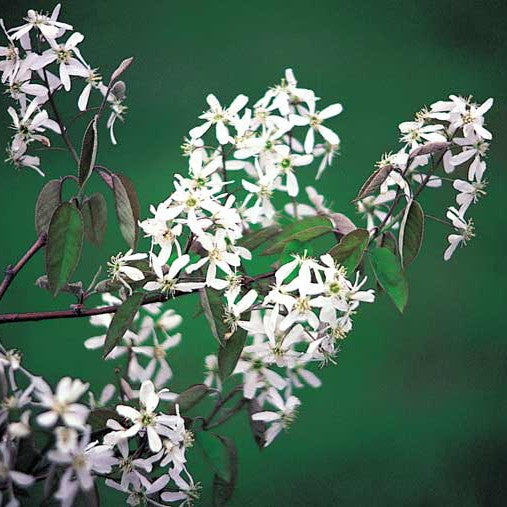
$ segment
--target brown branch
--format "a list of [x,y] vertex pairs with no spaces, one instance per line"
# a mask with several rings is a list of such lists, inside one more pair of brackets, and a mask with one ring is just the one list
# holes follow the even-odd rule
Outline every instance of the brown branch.
[[42,248],[46,243],[47,237],[47,233],[42,233],[35,242],[23,256],[15,266],[9,265],[6,270],[5,276],[0,285],[0,300],[1,300],[11,283],[17,274],[38,250]]
[[[119,305],[112,305],[98,308],[86,309],[79,305],[75,305],[73,309],[69,310],[50,311],[23,313],[18,313],[4,314],[0,315],[0,324],[16,322],[21,322],[47,320],[73,318],[87,317],[95,315],[114,313],[118,310]],[[140,305],[142,306],[159,302],[164,302],[172,297],[176,298],[187,294],[191,294],[194,292],[177,292],[170,296],[163,294],[159,294],[152,296],[147,296]]]
[[[8,323],[73,318],[88,317],[96,315],[115,313],[118,309],[120,305],[112,305],[103,307],[86,309],[80,304],[74,306],[69,310],[46,311],[38,312],[0,314],[0,325]],[[158,294],[146,296],[141,304],[141,306],[159,302],[165,302],[173,298],[191,294],[199,291],[193,291],[191,292],[176,292],[170,295],[164,294]],[[248,287],[259,280],[274,276],[274,272],[269,272],[252,277],[244,277],[244,286]],[[34,246],[25,255],[22,260],[33,250]],[[35,249],[25,261],[26,262],[36,250]],[[15,266],[20,265],[21,261]],[[13,276],[11,274],[11,281]]]

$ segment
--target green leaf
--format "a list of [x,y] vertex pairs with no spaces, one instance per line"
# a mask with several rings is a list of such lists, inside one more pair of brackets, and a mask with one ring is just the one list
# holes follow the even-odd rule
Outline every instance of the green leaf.
[[349,273],[353,273],[361,261],[364,251],[368,244],[369,240],[369,234],[367,230],[363,229],[357,229],[342,237],[342,238],[338,244],[333,247],[329,252],[333,259],[345,267]]
[[46,271],[50,290],[55,297],[60,290],[69,280],[76,268],[80,258],[83,240],[83,222],[81,214],[74,204],[66,202],[60,205],[53,214],[48,231],[48,237],[46,249]]
[[207,465],[224,481],[229,482],[232,480],[234,472],[229,454],[229,449],[225,442],[231,442],[229,439],[209,432],[200,431],[195,434],[195,440],[197,447],[201,453]]
[[400,312],[403,312],[408,299],[408,283],[399,261],[397,257],[387,248],[381,247],[373,249],[370,253],[370,258],[375,276],[379,284],[388,294]]
[[238,461],[236,448],[233,440],[225,437],[218,437],[221,438],[226,449],[230,472],[230,479],[227,481],[223,479],[220,475],[215,474],[213,482],[213,506],[219,507],[227,504],[227,503],[232,497],[235,488],[237,477]]
[[43,233],[47,233],[52,216],[55,211],[61,202],[61,195],[62,183],[60,179],[55,179],[46,183],[39,194],[36,204],[35,211],[35,227],[38,235]]
[[[234,370],[242,352],[247,338],[247,331],[239,327],[238,327],[232,335],[228,336],[227,335],[225,340],[218,350],[218,365],[219,375],[222,380],[225,380]],[[249,320],[249,314],[243,315],[244,320]]]
[[180,406],[179,407],[181,413],[185,413],[195,406],[206,397],[209,391],[208,385],[201,384],[196,384],[191,386],[181,393],[178,396],[171,405],[168,413],[174,413],[174,407],[176,404]]
[[368,196],[377,192],[382,184],[387,178],[393,169],[392,165],[388,165],[380,168],[371,174],[362,186],[356,198],[351,202],[356,202]]
[[112,174],[113,191],[114,195],[116,212],[122,235],[130,248],[134,249],[137,239],[137,224],[139,219],[140,213],[139,203],[136,191],[131,181],[126,176],[119,174]]
[[99,246],[102,242],[105,235],[107,224],[107,206],[106,201],[103,195],[99,193],[95,193],[84,200],[81,207],[81,210],[83,217],[86,238],[93,244]]
[[224,321],[224,307],[222,299],[222,293],[214,289],[207,287],[199,289],[201,305],[213,335],[221,345],[225,342],[225,337],[229,330]]
[[256,231],[248,233],[239,240],[238,244],[252,251],[271,239],[278,234],[281,230],[280,226],[276,225],[272,225]]
[[98,141],[97,124],[98,118],[96,115],[90,122],[87,127],[83,138],[78,171],[80,187],[83,187],[92,172],[95,165],[98,145]]
[[308,217],[288,225],[284,227],[276,239],[275,243],[267,248],[262,253],[263,256],[276,254],[282,252],[286,244],[294,239],[303,242],[313,240],[333,230],[333,226],[330,220],[324,217],[315,216],[313,217]]
[[103,358],[106,358],[107,356],[119,342],[129,328],[140,306],[143,299],[143,293],[134,293],[122,303],[114,315],[107,332],[103,352]]
[[405,269],[411,264],[418,254],[422,244],[424,229],[424,213],[420,204],[416,201],[412,201],[406,208],[400,227],[399,238],[399,250],[403,268]]

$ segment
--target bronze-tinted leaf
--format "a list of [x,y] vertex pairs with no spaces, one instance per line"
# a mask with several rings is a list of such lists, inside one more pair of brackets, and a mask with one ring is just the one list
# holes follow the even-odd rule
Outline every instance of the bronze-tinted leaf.
[[35,227],[38,235],[43,233],[47,233],[52,216],[55,211],[61,202],[61,196],[62,182],[59,178],[46,183],[39,194],[36,205],[35,212]]
[[393,169],[393,165],[387,165],[378,169],[370,175],[361,188],[357,196],[352,202],[356,202],[368,196],[377,192],[382,184],[387,178]]
[[120,174],[112,174],[113,190],[115,201],[116,212],[121,232],[125,240],[130,248],[134,249],[137,241],[138,222],[140,214],[140,209],[137,194],[133,185],[129,178]]
[[83,138],[79,164],[79,183],[81,187],[85,184],[91,173],[95,165],[98,146],[98,139],[97,124],[98,118],[96,115],[88,125]]
[[411,264],[418,254],[422,244],[424,229],[424,221],[425,223],[424,213],[420,204],[416,201],[412,201],[406,208],[404,214],[400,227],[399,238],[399,250],[402,265],[404,269]]
[[106,201],[103,195],[99,193],[95,193],[88,198],[84,199],[81,207],[81,211],[83,218],[86,238],[93,244],[98,245],[102,244],[105,235],[107,224],[107,208]]

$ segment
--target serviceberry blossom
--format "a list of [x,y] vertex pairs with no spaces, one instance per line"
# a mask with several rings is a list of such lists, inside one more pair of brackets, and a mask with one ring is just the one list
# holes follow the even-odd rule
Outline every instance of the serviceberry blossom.
[[[0,22],[6,41],[0,48],[0,69],[14,131],[7,148],[7,160],[17,169],[29,168],[44,176],[42,158],[31,153],[52,146],[54,134],[59,135],[79,167],[79,177],[57,175],[41,193],[36,208],[37,242],[0,284],[1,299],[20,267],[47,242],[46,255],[54,262],[51,244],[60,224],[53,218],[64,205],[84,226],[64,233],[78,244],[85,238],[94,244],[95,218],[104,218],[83,178],[98,176],[113,193],[120,229],[131,249],[110,257],[106,279],[100,280],[100,269],[90,282],[67,277],[62,287],[51,270],[37,281],[38,288],[71,293],[77,298],[70,310],[42,312],[35,317],[52,318],[90,315],[90,325],[99,330],[83,341],[86,349],[99,351],[114,364],[114,383],[89,388],[88,383],[65,376],[53,387],[25,368],[20,351],[0,348],[0,496],[0,503],[13,507],[20,504],[16,494],[42,480],[46,498],[70,507],[81,493],[91,502],[103,484],[124,494],[128,505],[193,505],[202,489],[189,472],[194,442],[215,474],[214,494],[229,493],[234,485],[219,474],[215,459],[227,460],[225,470],[236,476],[236,450],[220,427],[241,411],[247,411],[257,445],[268,446],[291,425],[302,402],[293,393],[307,386],[318,389],[322,384],[314,369],[336,363],[344,340],[351,334],[360,307],[376,300],[375,280],[402,312],[408,299],[406,269],[421,245],[425,218],[453,227],[443,259],[447,260],[474,236],[473,220],[465,216],[485,194],[486,157],[492,137],[484,117],[494,103],[492,98],[480,103],[455,95],[433,103],[398,125],[400,145],[383,155],[355,198],[362,225],[336,210],[340,203],[329,202],[321,190],[307,184],[310,177],[318,180],[332,165],[341,143],[333,121],[344,109],[337,100],[322,108],[317,93],[299,84],[292,69],[286,69],[283,78],[247,107],[248,97],[240,92],[227,108],[211,93],[206,98],[208,106],[181,145],[187,169],[176,173],[162,201],[149,206],[149,218],[140,217],[133,182],[95,162],[96,139],[104,122],[112,143],[116,145],[115,126],[126,116],[126,83],[119,79],[133,60],[123,60],[107,81],[79,50],[85,36],[59,19],[60,4],[50,14],[29,10],[22,25],[9,30]],[[204,358],[204,381],[183,386],[173,359],[174,350],[182,343],[201,348],[206,332],[184,338],[178,328],[184,321],[172,306],[179,297],[200,299],[200,305],[186,317],[206,321],[218,344]],[[79,156],[57,109],[61,96],[74,89],[77,118],[90,115]],[[440,192],[447,187],[454,191],[446,221],[429,214],[420,194],[427,187]],[[67,183],[79,182],[77,194],[66,203]],[[25,314],[0,315],[0,321],[26,320]],[[138,225],[146,238],[134,245]],[[100,294],[102,299],[92,311],[89,303]],[[66,185],[54,196],[50,185]]]
[[452,224],[455,229],[455,233],[448,236],[449,247],[444,251],[444,260],[449,260],[452,256],[454,252],[459,245],[466,245],[468,241],[474,237],[474,227],[473,222],[470,218],[467,222],[462,213],[453,207],[450,207],[447,212],[447,218],[451,220]]
[[69,377],[64,377],[59,382],[53,395],[48,385],[44,392],[39,388],[36,392],[42,407],[49,409],[37,416],[37,422],[42,426],[49,427],[54,426],[59,419],[67,426],[78,428],[83,428],[87,418],[89,410],[85,405],[77,403],[78,401],[88,389],[89,385],[78,379],[73,380]]
[[129,439],[141,432],[146,434],[148,439],[150,449],[154,452],[159,452],[162,447],[161,435],[166,436],[170,431],[172,425],[178,424],[178,417],[169,415],[159,414],[155,412],[160,399],[159,394],[155,392],[154,384],[149,380],[145,380],[141,386],[139,399],[140,405],[140,409],[138,410],[126,405],[119,405],[115,408],[118,414],[127,419],[132,424],[128,429],[111,432],[105,438],[105,442],[113,445],[123,439]]
[[192,129],[189,134],[193,139],[202,137],[212,125],[215,125],[216,133],[216,138],[221,145],[226,145],[229,141],[229,134],[228,125],[233,124],[238,120],[237,114],[241,111],[248,101],[248,97],[244,95],[238,95],[228,108],[223,108],[218,100],[213,94],[209,94],[206,99],[210,109],[202,114],[199,118],[205,120],[205,123],[198,127]]
[[263,411],[254,413],[251,418],[255,421],[262,421],[270,424],[264,436],[265,440],[265,447],[269,446],[277,436],[283,429],[288,429],[294,421],[296,417],[297,409],[301,403],[299,399],[294,396],[289,396],[285,401],[281,396],[276,389],[270,388],[268,392],[267,401],[275,407],[276,411]]

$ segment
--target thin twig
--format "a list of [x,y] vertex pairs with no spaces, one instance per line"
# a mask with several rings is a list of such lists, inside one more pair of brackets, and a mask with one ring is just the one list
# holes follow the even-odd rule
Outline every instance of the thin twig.
[[79,158],[69,137],[65,126],[60,115],[55,103],[53,95],[48,81],[46,69],[43,69],[44,79],[46,85],[48,89],[48,98],[61,132],[61,135],[68,149],[77,165],[79,165]]
[[17,274],[38,250],[42,248],[46,243],[47,237],[47,233],[42,233],[35,242],[27,251],[18,262],[17,264],[13,266],[9,265],[6,270],[6,273],[4,278],[0,284],[0,301]]
[[[118,304],[97,308],[87,309],[77,306],[70,310],[50,311],[23,313],[18,313],[4,314],[0,315],[0,324],[15,322],[21,322],[60,319],[87,317],[97,315],[115,313],[120,306]],[[164,294],[158,294],[153,296],[149,296],[144,299],[141,304],[142,306],[154,303],[166,301],[172,297]],[[174,298],[193,293],[193,292],[177,292],[172,295]]]

